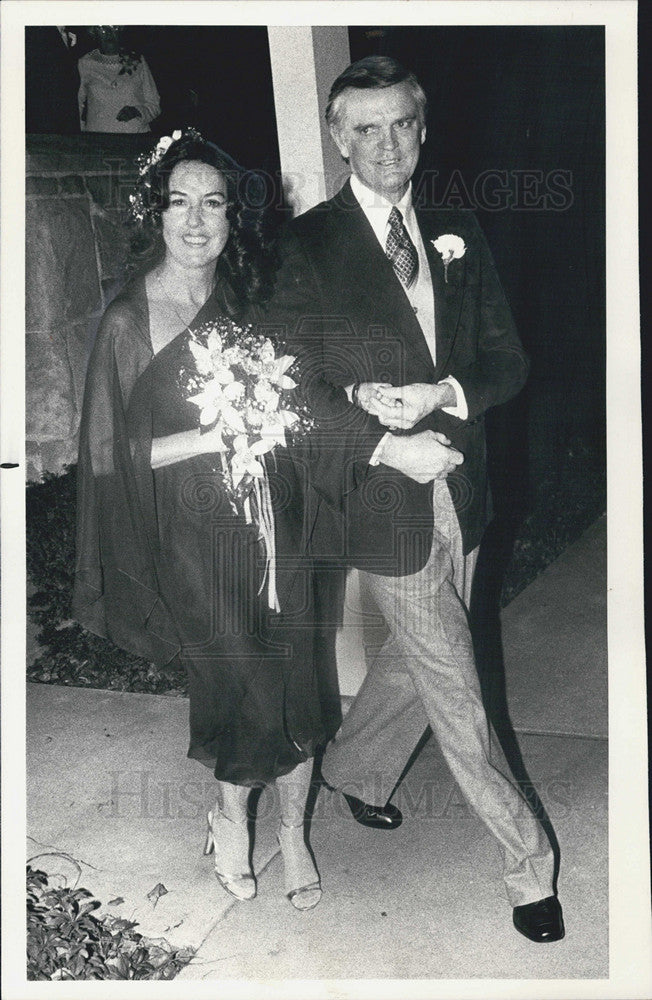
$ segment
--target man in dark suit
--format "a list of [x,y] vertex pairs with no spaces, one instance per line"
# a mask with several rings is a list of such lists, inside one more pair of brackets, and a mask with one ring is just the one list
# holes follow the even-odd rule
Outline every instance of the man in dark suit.
[[26,133],[76,134],[80,132],[78,104],[78,95],[80,80],[77,63],[84,51],[80,44],[79,30],[64,26],[27,26],[25,30]]
[[[342,434],[342,407],[330,426],[324,410],[318,446],[321,468],[312,478],[309,513],[314,551],[321,561],[358,567],[365,586],[384,617],[389,632],[323,762],[322,773],[329,786],[344,793],[357,821],[384,830],[397,827],[403,817],[388,801],[417,742],[429,724],[466,799],[495,836],[502,852],[504,882],[517,929],[534,941],[556,941],[564,935],[561,907],[554,892],[554,854],[540,825],[514,783],[495,737],[492,742],[479,688],[466,611],[475,554],[489,515],[483,418],[486,410],[511,398],[525,382],[528,366],[485,239],[470,213],[420,210],[412,202],[411,180],[425,136],[426,98],[415,77],[388,57],[369,57],[350,66],[333,84],[326,114],[332,136],[352,175],[336,196],[292,221],[282,245],[282,263],[273,307],[315,384],[324,379],[350,401],[348,419],[359,435]],[[324,489],[324,471],[330,460],[332,477],[344,476],[340,491]]]

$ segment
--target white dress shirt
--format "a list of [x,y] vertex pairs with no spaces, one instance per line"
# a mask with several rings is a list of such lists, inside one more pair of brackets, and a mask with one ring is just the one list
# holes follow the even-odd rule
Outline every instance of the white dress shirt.
[[76,44],[77,38],[75,33],[68,30],[66,26],[56,26],[67,49],[72,49]]

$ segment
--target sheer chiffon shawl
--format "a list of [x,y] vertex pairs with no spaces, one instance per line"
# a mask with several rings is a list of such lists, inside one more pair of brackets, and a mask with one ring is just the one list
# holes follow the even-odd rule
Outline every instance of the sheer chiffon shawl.
[[105,311],[89,361],[81,423],[78,468],[76,575],[73,598],[73,616],[87,629],[126,650],[160,664],[168,663],[180,650],[180,641],[170,612],[162,598],[157,577],[157,533],[151,453],[152,427],[146,404],[141,410],[144,418],[127,430],[127,411],[134,386],[153,358],[149,326],[149,316],[144,278],[128,285]]

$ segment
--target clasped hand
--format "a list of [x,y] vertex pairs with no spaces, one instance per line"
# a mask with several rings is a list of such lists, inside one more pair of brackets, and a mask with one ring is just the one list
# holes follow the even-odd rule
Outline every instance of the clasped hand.
[[[358,388],[357,401],[360,406],[390,429],[411,429],[433,410],[456,403],[454,387],[447,383],[436,384],[418,383],[397,388],[385,383],[363,383]],[[418,482],[424,484],[436,479],[446,478],[459,465],[464,461],[464,456],[452,446],[450,440],[443,433],[427,430],[410,436],[389,437],[383,442],[382,462]]]
[[416,383],[399,387],[395,387],[384,383],[364,383],[359,386],[357,396],[358,404],[369,413],[376,416],[380,423],[392,430],[397,429],[407,430],[412,428],[433,411],[446,406],[454,406],[457,402],[454,387],[448,383]]
[[116,120],[122,122],[126,122],[136,118],[141,118],[142,115],[138,107],[126,105],[117,113]]
[[398,436],[389,435],[383,446],[381,461],[419,483],[424,484],[436,479],[444,479],[464,461],[463,454],[451,446],[451,442],[443,433],[427,430],[416,434],[407,436]]

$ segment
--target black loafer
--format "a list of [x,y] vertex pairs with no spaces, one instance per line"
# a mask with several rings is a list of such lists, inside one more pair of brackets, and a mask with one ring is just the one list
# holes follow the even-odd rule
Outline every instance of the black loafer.
[[398,808],[392,805],[378,806],[370,805],[351,795],[343,794],[356,821],[362,825],[377,829],[391,830],[399,827],[402,822],[402,814]]
[[532,903],[514,907],[513,914],[513,922],[517,930],[531,940],[537,942],[551,942],[561,940],[565,935],[565,931],[561,906],[556,896],[550,896]]

